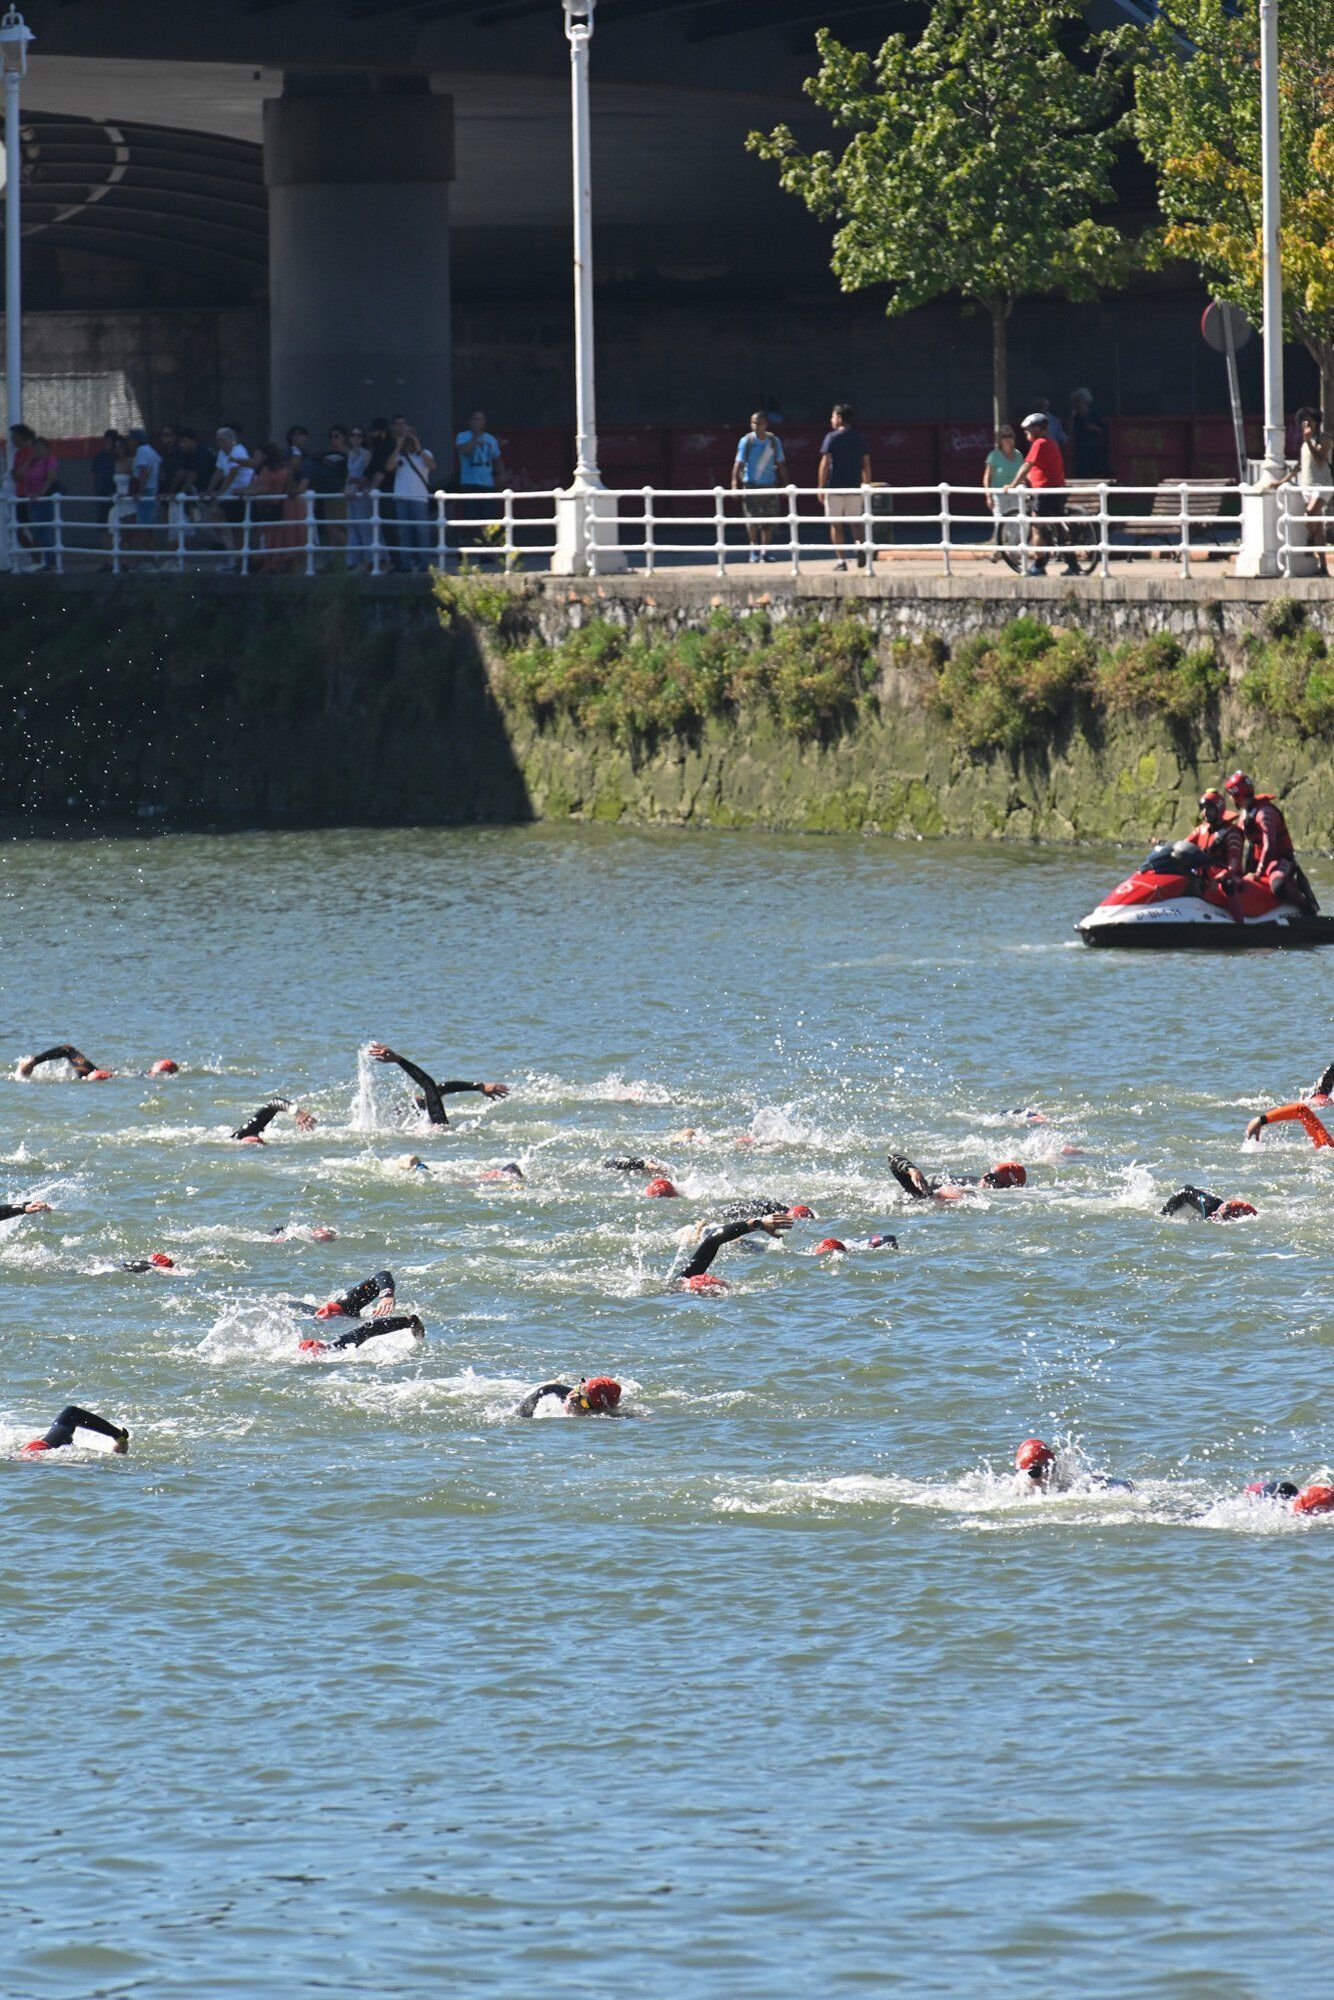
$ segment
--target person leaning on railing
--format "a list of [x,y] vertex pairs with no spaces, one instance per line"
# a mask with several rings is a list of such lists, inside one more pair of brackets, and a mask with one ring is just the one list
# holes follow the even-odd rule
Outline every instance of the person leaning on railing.
[[400,571],[426,572],[430,567],[432,541],[431,510],[435,487],[435,459],[403,416],[395,416],[392,429],[393,446],[386,462],[386,475],[391,484],[397,516],[393,567]]
[[1302,438],[1298,468],[1279,481],[1280,485],[1295,481],[1301,493],[1306,526],[1306,547],[1320,552],[1317,559],[1319,574],[1328,575],[1327,546],[1327,520],[1331,503],[1334,499],[1334,472],[1331,468],[1331,437],[1324,428],[1321,411],[1308,406],[1296,411]]
[[241,545],[241,530],[246,510],[246,495],[253,481],[254,471],[250,455],[232,427],[222,426],[217,430],[215,470],[209,484],[208,494],[216,509],[216,516],[223,523],[224,546],[233,556]]
[[346,492],[347,514],[348,564],[350,569],[371,568],[371,520],[372,512],[370,468],[372,455],[363,430],[354,425],[349,432]]
[[[1006,490],[1011,487],[1023,465],[1023,459],[1017,450],[1013,426],[1006,424],[997,428],[995,446],[988,454],[984,464],[982,486],[988,496],[994,518],[993,541],[999,542],[1002,517],[1016,515],[1020,507],[1017,495]],[[990,560],[994,563],[999,560],[999,552],[994,550]]]

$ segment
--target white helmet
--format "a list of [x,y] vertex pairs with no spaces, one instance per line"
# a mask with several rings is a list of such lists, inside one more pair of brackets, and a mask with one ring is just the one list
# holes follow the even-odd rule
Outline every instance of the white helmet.
[[1026,416],[1022,421],[1022,427],[1026,429],[1039,426],[1047,426],[1050,418],[1046,412],[1039,411]]

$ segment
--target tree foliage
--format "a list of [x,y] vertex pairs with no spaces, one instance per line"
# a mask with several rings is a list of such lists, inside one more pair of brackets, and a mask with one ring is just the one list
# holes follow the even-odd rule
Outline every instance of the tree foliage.
[[[1182,258],[1194,262],[1215,294],[1243,307],[1258,324],[1262,318],[1261,127],[1258,8],[1252,4],[1234,12],[1227,0],[1173,0],[1150,28],[1121,31],[1114,43],[1136,58],[1133,128],[1142,151],[1157,170],[1164,225],[1155,244],[1159,260]],[[1280,67],[1281,244],[1286,334],[1305,344],[1320,368],[1325,409],[1334,407],[1334,0],[1283,0],[1279,9]]]
[[750,135],[750,149],[779,164],[781,184],[819,217],[836,223],[831,264],[845,292],[884,284],[889,314],[906,313],[952,291],[991,315],[996,421],[1006,416],[1005,331],[1015,301],[1024,294],[1058,291],[1083,299],[1122,277],[1128,260],[1118,231],[1093,215],[1112,201],[1113,116],[1120,91],[1118,45],[1108,43],[1090,69],[1077,66],[1064,52],[1060,36],[1083,19],[1078,0],[939,0],[919,41],[893,34],[875,56],[843,46],[827,29],[816,36],[821,65],[806,91],[848,141],[842,148],[803,152],[788,126]]

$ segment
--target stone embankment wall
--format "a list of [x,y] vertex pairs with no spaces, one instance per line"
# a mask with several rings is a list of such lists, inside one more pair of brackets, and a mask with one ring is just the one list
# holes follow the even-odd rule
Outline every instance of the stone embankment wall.
[[[630,743],[522,712],[500,698],[490,631],[457,606],[448,618],[411,584],[171,579],[8,582],[0,593],[0,810],[11,829],[133,816],[192,824],[494,822],[547,818],[1020,839],[1144,841],[1191,824],[1198,790],[1239,761],[1283,798],[1298,841],[1334,850],[1334,771],[1328,742],[1260,713],[1230,686],[1188,727],[1153,714],[1066,718],[1020,752],[967,753],[926,705],[921,674],[892,664],[893,640],[936,636],[948,646],[1026,612],[1107,642],[1168,632],[1190,647],[1209,640],[1235,679],[1271,589],[1210,577],[1082,585],[916,581],[868,587],[851,578],[738,590],[670,579],[516,583],[528,628],[552,646],[592,619],[696,631],[725,603],[772,617],[844,618],[854,605],[877,639],[880,675],[848,726],[799,737],[762,709],[709,719],[688,734]],[[1287,590],[1305,601],[1310,629],[1334,637],[1334,601],[1311,584]]]

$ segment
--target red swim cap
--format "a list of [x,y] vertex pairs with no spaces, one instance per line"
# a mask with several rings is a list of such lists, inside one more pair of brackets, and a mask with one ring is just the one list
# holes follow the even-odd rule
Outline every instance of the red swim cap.
[[983,1178],[984,1184],[996,1188],[1024,1187],[1027,1182],[1026,1170],[1023,1164],[1015,1161],[1002,1161],[992,1168]]
[[622,1396],[621,1385],[612,1378],[603,1376],[589,1379],[582,1384],[580,1392],[592,1410],[603,1411],[615,1410]]
[[20,1449],[23,1455],[34,1454],[45,1452],[52,1448],[43,1437],[31,1441]]
[[151,1253],[149,1261],[154,1266],[166,1269],[175,1268],[174,1259],[166,1253],[160,1252]]
[[1031,1473],[1042,1471],[1054,1463],[1055,1454],[1045,1442],[1037,1438],[1029,1438],[1022,1443],[1015,1455],[1015,1465],[1018,1470]]
[[694,1292],[727,1292],[730,1288],[726,1281],[707,1272],[686,1278],[681,1281],[684,1289]]
[[1240,1199],[1232,1199],[1225,1202],[1212,1219],[1223,1221],[1258,1215],[1258,1211],[1251,1203]]
[[819,1255],[833,1253],[846,1253],[847,1245],[835,1237],[827,1237],[815,1246],[814,1254]]
[[257,1134],[250,1134],[242,1137],[239,1142],[248,1145],[263,1145],[266,1143],[261,1136]]
[[300,1340],[298,1347],[298,1352],[320,1352],[327,1351],[328,1343],[318,1339],[308,1337]]
[[800,1203],[793,1206],[788,1212],[789,1216],[794,1220],[799,1219],[815,1219],[815,1211],[808,1204]]
[[348,1316],[342,1303],[335,1299],[327,1302],[316,1310],[314,1315],[317,1319],[324,1320]]
[[164,1058],[154,1062],[149,1072],[150,1076],[158,1076],[173,1075],[179,1072],[179,1065],[174,1059]]
[[657,1177],[650,1181],[643,1190],[643,1196],[647,1198],[670,1198],[677,1197],[679,1192],[671,1181],[664,1177]]
[[331,1227],[319,1225],[313,1227],[310,1231],[311,1240],[320,1242],[336,1240],[336,1231]]
[[87,1073],[83,1080],[94,1081],[110,1080],[114,1073],[104,1069],[94,1069]]
[[1334,1512],[1334,1486],[1326,1484],[1313,1484],[1303,1489],[1292,1502],[1294,1513],[1318,1515]]

